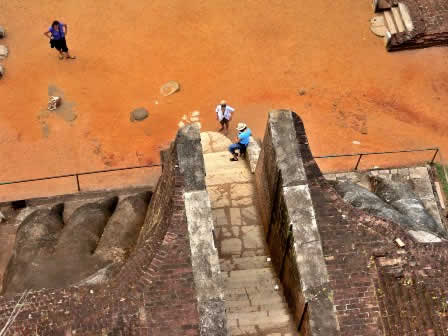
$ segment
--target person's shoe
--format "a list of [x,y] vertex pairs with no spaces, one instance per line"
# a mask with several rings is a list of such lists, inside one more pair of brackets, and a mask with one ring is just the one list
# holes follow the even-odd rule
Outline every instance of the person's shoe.
[[224,127],[220,127],[222,128],[218,129],[218,132],[220,132],[224,130]]
[[238,161],[238,158],[237,158],[233,157],[235,158],[230,158],[230,161]]

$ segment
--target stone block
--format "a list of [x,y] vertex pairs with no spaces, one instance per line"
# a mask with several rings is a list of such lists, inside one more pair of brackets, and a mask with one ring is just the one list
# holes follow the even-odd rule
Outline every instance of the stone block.
[[211,205],[213,209],[217,208],[228,207],[230,206],[230,199],[229,194],[227,190],[224,186],[219,185],[217,186],[211,186],[207,188],[209,195],[211,203]]
[[217,209],[213,210],[213,215],[214,223],[215,227],[220,227],[229,225],[229,222],[226,214],[224,209]]
[[241,214],[240,208],[230,208],[230,217],[231,225],[238,225],[238,226],[242,225]]
[[252,205],[254,200],[255,192],[255,187],[253,183],[237,183],[231,185],[230,194],[230,195],[232,202],[232,206],[243,206]]
[[254,225],[258,224],[258,221],[259,217],[257,211],[257,209],[253,206],[248,207],[242,208],[240,209],[241,213],[242,224],[245,225]]
[[221,254],[224,255],[240,255],[242,250],[242,243],[240,239],[236,238],[230,238],[226,239],[221,240]]
[[263,235],[259,226],[242,226],[241,229],[242,232],[241,237],[243,244],[244,248],[252,249],[257,248],[263,248],[264,246],[264,239]]

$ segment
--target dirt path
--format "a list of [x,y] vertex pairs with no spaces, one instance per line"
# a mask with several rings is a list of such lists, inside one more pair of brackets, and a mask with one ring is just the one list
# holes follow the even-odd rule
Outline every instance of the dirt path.
[[[258,136],[263,134],[267,111],[271,108],[292,108],[304,118],[314,154],[357,151],[388,150],[439,145],[448,155],[447,120],[443,115],[448,101],[447,49],[439,48],[387,54],[382,41],[369,32],[368,23],[372,13],[369,1],[315,1],[293,2],[284,0],[208,1],[112,1],[103,2],[79,0],[52,1],[44,0],[37,2],[18,0],[3,2],[0,14],[0,23],[8,27],[9,35],[5,41],[11,53],[5,62],[7,74],[0,83],[0,156],[2,160],[1,181],[158,162],[160,149],[172,139],[183,114],[199,110],[204,131],[216,128],[213,111],[216,103],[224,98],[238,110],[234,121],[245,120]],[[75,61],[60,61],[42,34],[56,17],[69,25],[68,46],[79,59]],[[46,107],[49,87],[61,90],[70,104],[70,115],[77,115],[72,122],[55,113],[42,116],[42,109]],[[159,87],[168,80],[178,80],[183,88],[171,97],[160,97]],[[141,123],[130,123],[128,114],[137,107],[147,107],[151,116]],[[362,144],[353,145],[355,139]]]

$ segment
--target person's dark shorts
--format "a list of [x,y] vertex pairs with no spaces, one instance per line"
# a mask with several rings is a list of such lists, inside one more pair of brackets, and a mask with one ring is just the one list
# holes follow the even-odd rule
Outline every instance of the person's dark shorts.
[[66,39],[64,38],[59,40],[54,40],[54,46],[58,51],[63,52],[68,52],[68,48],[67,46]]
[[229,120],[225,118],[224,118],[220,121],[220,123],[222,126],[227,125],[228,128]]

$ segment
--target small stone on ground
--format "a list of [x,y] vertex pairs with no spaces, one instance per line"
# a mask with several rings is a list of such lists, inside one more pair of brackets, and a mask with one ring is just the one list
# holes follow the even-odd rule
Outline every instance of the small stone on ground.
[[131,114],[130,118],[131,122],[137,121],[141,121],[147,118],[149,114],[148,115],[148,111],[144,108],[137,108],[131,112]]
[[7,57],[8,55],[8,48],[6,46],[2,45],[0,45],[0,59],[3,59]]
[[160,92],[163,96],[168,96],[173,94],[180,90],[180,85],[178,82],[174,81],[170,81],[166,83],[161,87]]

